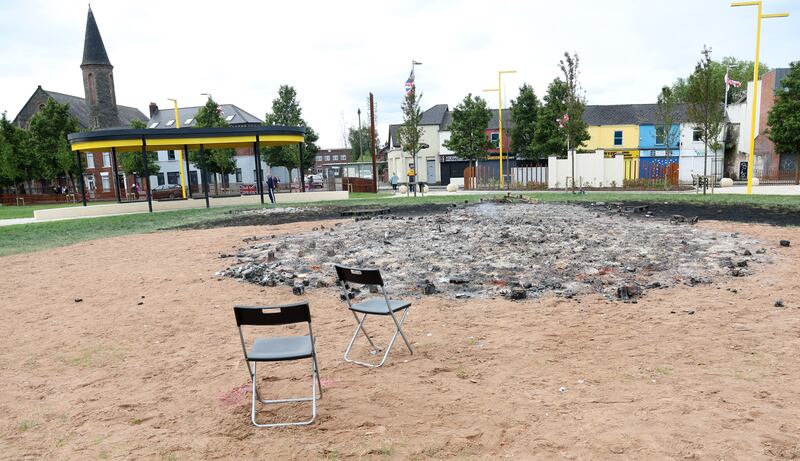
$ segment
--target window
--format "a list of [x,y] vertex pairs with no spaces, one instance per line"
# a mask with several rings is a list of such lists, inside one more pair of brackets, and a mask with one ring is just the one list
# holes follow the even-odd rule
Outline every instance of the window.
[[105,152],[101,155],[103,155],[103,167],[111,167],[111,158],[110,153],[106,152]]
[[655,144],[657,145],[661,145],[665,144],[666,140],[665,139],[665,131],[663,126],[660,126],[655,128]]
[[158,126],[159,122],[155,122],[153,123],[148,127],[151,129],[156,128]]
[[322,157],[321,155],[317,155],[316,157],[316,161],[318,162],[322,161]]
[[691,139],[695,142],[699,142],[702,141],[702,130],[699,128],[694,128],[693,133],[693,139]]
[[92,153],[86,153],[86,160],[87,168],[91,169],[95,168],[94,162],[94,158]]
[[179,172],[168,172],[167,175],[167,183],[170,184],[180,184],[180,177]]
[[171,120],[166,123],[166,127],[167,125],[168,127],[174,125],[175,121],[176,120]]
[[165,178],[164,173],[158,173],[157,176],[157,184],[160,186],[165,184]]
[[623,132],[621,131],[614,131],[614,146],[622,146],[623,144]]
[[236,168],[235,175],[235,180],[237,183],[241,183],[242,181],[242,172],[241,168]]
[[102,187],[103,191],[108,191],[111,189],[110,184],[109,172],[101,172],[100,175],[101,175]]
[[230,115],[225,118],[225,119],[227,122],[231,122],[235,116],[236,115]]
[[193,122],[193,118],[189,118],[184,121],[184,125],[187,126],[189,125]]
[[173,161],[176,159],[175,152],[174,150],[169,150],[167,153],[167,160],[172,161]]
[[325,155],[324,158],[325,161],[330,161],[331,159],[330,160],[330,155]]
[[490,141],[493,148],[499,148],[499,133],[490,133]]

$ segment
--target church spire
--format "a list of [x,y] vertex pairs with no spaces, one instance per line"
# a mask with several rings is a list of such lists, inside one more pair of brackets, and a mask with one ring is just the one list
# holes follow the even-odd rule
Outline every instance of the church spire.
[[85,35],[83,58],[82,65],[111,65],[101,36],[91,8],[91,6],[89,6]]

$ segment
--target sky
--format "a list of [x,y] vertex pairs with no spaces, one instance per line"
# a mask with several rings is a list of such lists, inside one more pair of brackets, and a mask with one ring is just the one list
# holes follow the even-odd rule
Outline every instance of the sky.
[[[756,7],[731,8],[726,0],[640,0],[482,1],[470,0],[336,1],[268,1],[94,0],[91,5],[114,70],[117,102],[147,112],[150,101],[171,108],[168,98],[176,98],[181,106],[202,105],[208,92],[220,103],[235,104],[263,120],[281,83],[295,86],[305,119],[320,135],[320,148],[342,147],[345,127],[358,125],[357,108],[362,110],[362,123],[367,124],[368,94],[374,92],[380,143],[386,142],[389,124],[402,122],[400,107],[412,59],[423,63],[416,68],[416,82],[423,109],[442,102],[453,107],[469,93],[483,95],[494,109],[498,104],[496,93],[484,93],[483,89],[496,87],[498,70],[517,70],[503,77],[505,107],[512,101],[522,83],[530,83],[540,98],[550,81],[561,74],[557,64],[567,50],[580,56],[580,80],[589,104],[653,103],[661,87],[691,73],[705,44],[712,48],[715,60],[727,56],[753,60],[755,48]],[[80,67],[88,6],[84,0],[0,0],[0,110],[13,119],[37,87],[79,96],[84,96]],[[800,58],[800,0],[765,0],[764,13],[789,12],[790,18],[763,20],[760,60],[772,67],[783,67]]]

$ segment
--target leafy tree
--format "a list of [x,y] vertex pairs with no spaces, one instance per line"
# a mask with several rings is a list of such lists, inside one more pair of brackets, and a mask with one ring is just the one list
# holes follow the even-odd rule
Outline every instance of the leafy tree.
[[586,105],[586,99],[578,82],[579,72],[579,57],[576,53],[571,56],[568,52],[564,52],[564,58],[558,64],[564,75],[564,81],[567,90],[565,103],[566,113],[569,118],[563,129],[568,137],[568,148],[577,150],[584,145],[584,142],[590,138],[586,124],[583,120],[583,115]]
[[526,83],[520,87],[519,94],[516,100],[512,100],[510,109],[513,126],[511,130],[511,144],[512,152],[519,157],[528,159],[537,160],[541,158],[541,152],[536,149],[536,145],[534,139],[535,132],[541,105],[531,85]]
[[[304,152],[302,165],[304,169],[312,165],[319,148],[316,143],[319,137],[316,133],[306,122],[302,116],[302,112],[296,91],[291,85],[280,85],[278,92],[278,97],[272,100],[272,112],[268,112],[265,117],[265,125],[274,126],[304,126],[306,130],[304,137]],[[291,169],[300,167],[299,145],[272,146],[264,150],[267,162],[271,166],[280,166],[287,167],[291,176]],[[299,174],[302,179],[305,171],[300,171]]]
[[563,80],[556,78],[548,85],[547,92],[543,98],[544,102],[538,114],[534,135],[534,141],[533,150],[543,156],[555,155],[559,156],[563,156],[567,149],[566,144],[566,139],[562,131],[559,127],[558,120],[561,119],[566,112],[567,87]]
[[[201,156],[199,150],[189,152],[189,160],[198,168],[214,175],[216,180],[216,174],[227,175],[235,173],[236,169],[235,150],[230,148],[225,148],[221,149],[204,149],[204,156]],[[229,126],[223,117],[222,112],[218,104],[209,96],[205,105],[199,109],[194,118],[196,127],[209,128],[220,128]],[[215,192],[219,194],[219,182],[215,180]]]
[[491,112],[488,108],[485,100],[478,96],[474,97],[469,93],[454,109],[452,114],[453,120],[450,126],[451,134],[450,139],[443,144],[458,156],[471,162],[485,157],[488,149],[492,146],[485,131],[491,118]]
[[[729,68],[728,75],[732,79],[743,83],[739,88],[730,87],[728,99],[731,102],[739,100],[746,95],[747,89],[747,83],[753,77],[753,61],[739,60],[733,57],[728,56],[723,58],[721,62],[712,61],[711,65],[713,76],[713,81],[722,86],[723,90],[722,96],[719,102],[724,102],[724,88],[725,82],[724,77],[727,69]],[[672,84],[671,89],[675,97],[677,102],[688,102],[689,77],[685,78],[679,78]],[[770,71],[770,68],[764,63],[760,63],[759,68],[759,75],[762,75]]]
[[719,147],[719,138],[724,122],[724,117],[722,101],[723,86],[716,81],[710,56],[711,50],[705,46],[702,52],[703,57],[696,66],[695,71],[689,79],[689,84],[687,96],[689,117],[696,129],[700,129],[700,136],[704,144],[704,175],[707,175],[707,161],[709,145],[716,151]]
[[[351,148],[353,161],[358,162],[371,161],[371,150],[372,142],[370,136],[370,131],[369,126],[362,126],[360,130],[356,127],[350,127],[348,130],[348,143]],[[376,138],[376,145],[380,145],[379,144]]]
[[656,134],[656,144],[664,144],[667,149],[667,155],[671,155],[671,150],[668,150],[677,142],[680,132],[679,128],[673,126],[676,122],[678,116],[676,107],[677,101],[675,95],[670,87],[664,86],[657,98],[656,119],[657,117]]
[[774,105],[768,115],[768,136],[775,143],[777,152],[782,153],[795,153],[795,167],[796,181],[800,183],[800,61],[791,62],[789,71],[781,81],[783,91],[778,94]]
[[[117,156],[118,162],[123,171],[129,174],[134,174],[144,178],[145,166],[145,156],[147,163],[147,170],[148,174],[153,175],[160,172],[160,167],[158,163],[158,157],[156,152],[147,152],[143,158],[141,151],[133,151],[129,152],[119,152]],[[145,122],[135,119],[130,122],[130,128],[137,129],[142,129],[146,128]]]
[[413,162],[416,171],[417,168],[417,154],[421,149],[420,140],[424,129],[420,125],[422,114],[420,107],[420,102],[422,94],[417,95],[416,86],[412,86],[410,91],[406,95],[401,106],[403,114],[403,122],[398,131],[398,138],[400,142],[402,150],[408,152]]
[[7,118],[5,111],[0,119],[0,185],[14,186],[15,193],[19,196],[20,189],[19,185],[25,181],[31,181],[36,173],[36,158],[31,154],[29,136],[28,132],[13,125]]
[[75,157],[66,138],[68,134],[78,131],[78,122],[69,112],[69,104],[62,105],[49,98],[47,102],[32,118],[29,125],[31,151],[37,156],[43,177],[54,178],[64,175],[70,177],[74,188],[77,184],[78,172],[75,162]]

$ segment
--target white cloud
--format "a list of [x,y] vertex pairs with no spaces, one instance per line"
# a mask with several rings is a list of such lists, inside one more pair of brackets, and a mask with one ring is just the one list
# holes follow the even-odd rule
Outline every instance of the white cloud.
[[[716,58],[729,55],[752,60],[755,22],[752,8],[729,8],[726,1],[675,0],[643,1],[622,0],[541,2],[525,1],[488,2],[475,0],[451,1],[340,2],[296,0],[292,2],[136,1],[94,0],[93,10],[115,71],[118,103],[146,109],[150,101],[167,106],[166,98],[176,97],[183,106],[203,104],[202,92],[210,92],[218,102],[235,104],[262,118],[281,84],[295,85],[307,120],[320,134],[322,147],[339,146],[342,115],[355,126],[357,107],[366,113],[368,92],[376,93],[380,137],[385,141],[387,124],[400,122],[400,104],[412,57],[424,63],[416,72],[425,107],[438,103],[455,104],[469,92],[483,94],[482,89],[496,85],[498,69],[515,69],[519,73],[504,77],[508,102],[522,82],[530,82],[540,96],[558,72],[557,63],[566,49],[581,55],[581,81],[591,104],[652,102],[661,86],[692,71],[704,43],[712,47]],[[14,117],[38,84],[56,91],[83,95],[80,68],[87,3],[76,0],[0,1],[0,108]],[[795,1],[766,1],[765,12],[789,11],[791,18],[765,21],[762,36],[762,60],[773,66],[784,66],[798,57],[800,7]],[[495,95],[484,94],[494,108]]]

